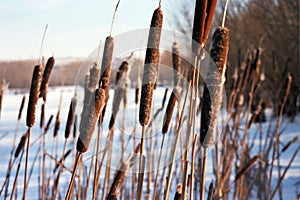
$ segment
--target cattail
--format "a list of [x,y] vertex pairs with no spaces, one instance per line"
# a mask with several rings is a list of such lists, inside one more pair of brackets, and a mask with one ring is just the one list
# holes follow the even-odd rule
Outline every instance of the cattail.
[[139,102],[139,98],[141,86],[141,81],[139,76],[138,74],[137,82],[136,82],[135,97],[135,104],[138,104]]
[[148,42],[147,47],[145,61],[143,76],[143,82],[141,94],[141,98],[139,114],[139,121],[142,126],[144,126],[148,124],[150,117],[152,102],[153,91],[154,85],[156,78],[156,67],[159,57],[159,47],[161,31],[163,19],[163,15],[162,11],[159,7],[154,11],[151,22],[151,28],[149,32]]
[[206,149],[213,144],[215,138],[214,134],[217,122],[219,112],[222,100],[223,89],[223,85],[225,81],[225,73],[229,42],[229,29],[222,27],[218,27],[214,33],[212,47],[210,51],[210,55],[215,63],[217,70],[212,66],[208,69],[206,83],[204,86],[203,97],[203,103],[201,117],[200,140],[202,145],[204,149]]
[[73,127],[73,139],[77,138],[76,137],[77,129],[77,123],[78,117],[76,114],[75,117]]
[[206,42],[207,38],[208,38],[208,34],[210,30],[210,28],[212,21],[215,10],[217,4],[217,0],[211,0],[207,1],[206,15],[205,22],[204,32],[203,35],[202,42],[205,46]]
[[208,197],[207,195],[207,200],[212,200],[213,198],[212,199],[214,191],[214,185],[212,181],[209,186]]
[[248,163],[237,173],[235,177],[235,181],[236,181],[250,169],[260,157],[260,155],[257,155],[253,157],[249,162],[250,163]]
[[27,112],[27,116],[26,123],[27,127],[31,127],[33,126],[35,122],[36,112],[36,106],[39,96],[39,91],[41,83],[42,75],[41,71],[41,67],[40,65],[36,65],[34,68],[31,85],[29,98]]
[[[72,151],[72,149],[69,149],[64,155],[64,157],[63,155],[64,160],[69,156]],[[63,164],[62,163],[62,157],[56,165],[53,171],[55,173],[59,166],[59,163]]]
[[27,137],[27,133],[26,133],[24,134],[23,134],[18,145],[16,150],[14,156],[16,159],[18,157],[22,149],[23,150],[24,149],[26,142]]
[[129,160],[122,163],[120,168],[117,172],[114,178],[113,182],[111,186],[108,194],[106,198],[106,200],[117,200],[118,198],[118,191],[125,179],[127,173],[129,169],[132,165],[136,156],[136,155],[139,151],[140,145],[139,143],[135,148],[134,150],[134,154],[130,155],[131,156],[127,159]]
[[166,88],[164,94],[162,102],[162,109],[164,106],[167,98],[168,88]]
[[22,114],[25,102],[26,98],[26,96],[23,96],[21,104],[19,109],[18,118],[18,122],[21,118]]
[[180,183],[179,185],[177,185],[176,190],[175,197],[174,195],[174,200],[181,200],[182,198],[182,186]]
[[98,79],[100,72],[100,68],[97,62],[95,62],[93,66],[90,70],[90,73],[88,85],[89,88],[94,90],[96,87],[98,80]]
[[192,40],[193,38],[192,45],[192,50],[194,54],[198,55],[200,54],[201,44],[202,46],[205,24],[205,23],[207,4],[208,0],[197,0],[195,5],[195,9],[193,25],[193,29]]
[[58,111],[59,112],[57,112],[55,124],[54,128],[53,137],[55,138],[58,134],[58,132],[60,128],[60,122],[61,124],[60,115],[60,107]]
[[43,103],[41,109],[41,113],[40,124],[40,128],[43,128],[44,124],[45,116],[45,103]]
[[44,134],[46,134],[49,129],[50,126],[53,119],[53,115],[51,115],[44,130]]
[[43,75],[42,82],[40,86],[40,91],[39,98],[44,97],[44,95],[45,95],[47,91],[47,87],[49,80],[51,72],[54,66],[55,60],[53,57],[50,57],[47,61],[46,66],[44,70]]
[[177,42],[174,42],[172,48],[172,58],[174,78],[174,87],[176,87],[179,81],[180,75],[180,71],[181,59],[179,53],[179,47]]
[[114,98],[113,99],[113,103],[112,107],[113,111],[112,115],[110,119],[109,125],[109,129],[112,129],[114,125],[117,114],[118,113],[121,101],[123,98],[125,93],[125,89],[120,87],[117,87],[115,90]]
[[113,37],[109,36],[108,36],[105,41],[104,51],[102,61],[100,78],[99,83],[99,88],[102,88],[105,92],[105,104],[107,103],[109,96],[109,84],[111,72],[112,58],[114,46],[114,41]]
[[295,137],[286,144],[282,149],[281,153],[285,152],[290,146],[298,140],[298,137],[297,136]]
[[119,68],[119,71],[126,72],[124,73],[128,72],[129,68],[128,63],[127,61],[123,61]]
[[115,86],[116,85],[117,85],[122,77],[123,75],[123,71],[118,71],[116,74]]
[[83,153],[87,151],[92,138],[92,135],[94,131],[96,122],[100,112],[101,112],[104,106],[105,102],[105,92],[104,90],[100,88],[95,90],[94,95],[93,93],[94,98],[91,98],[89,106],[85,115],[82,119],[82,125],[80,128],[80,134],[77,143],[77,150],[81,153]]
[[168,132],[169,125],[172,117],[173,111],[174,110],[176,101],[178,101],[180,98],[181,89],[180,87],[176,87],[174,88],[169,100],[166,111],[164,118],[164,122],[162,130],[163,135],[164,134]]
[[66,139],[69,138],[75,115],[76,107],[77,103],[77,99],[76,96],[72,98],[69,109],[68,116],[66,124],[65,133],[65,137]]

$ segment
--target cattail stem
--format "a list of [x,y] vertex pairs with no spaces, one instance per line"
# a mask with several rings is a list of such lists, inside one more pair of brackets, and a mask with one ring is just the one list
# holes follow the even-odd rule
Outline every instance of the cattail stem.
[[[96,152],[95,165],[94,170],[94,174],[93,189],[92,199],[96,199],[97,195],[98,187],[98,177],[101,175],[97,173],[98,171],[98,162],[100,146],[100,139],[101,131],[101,127],[98,123],[97,139]],[[100,113],[100,117],[101,119],[101,115]]]
[[207,150],[205,147],[203,155],[202,167],[201,178],[201,187],[200,196],[200,200],[204,200],[205,187],[206,171],[207,155]]
[[191,167],[191,171],[190,175],[191,173],[190,188],[190,198],[188,198],[192,200],[193,199],[194,185],[194,175],[195,157],[196,146],[197,138],[198,134],[195,134],[194,137],[192,149],[192,154]]
[[27,135],[27,143],[26,156],[25,167],[24,182],[23,197],[24,200],[26,200],[26,196],[27,184],[27,177],[28,161],[29,156],[30,142],[30,138],[31,128],[28,128]]
[[81,152],[77,152],[76,158],[75,161],[74,168],[73,170],[71,179],[69,185],[66,196],[65,195],[65,200],[68,200],[70,197],[73,187],[74,180],[75,178],[75,173],[76,175],[78,165],[80,160],[82,156],[82,153]]
[[63,168],[63,165],[65,153],[64,153],[66,148],[67,140],[68,139],[65,139],[62,153],[61,163],[60,165],[58,174],[56,180],[54,179],[55,180],[54,184],[55,182],[53,189],[54,187],[54,194],[53,196],[55,200],[59,189],[59,184],[60,176],[62,172]]
[[17,182],[20,169],[22,160],[24,154],[24,150],[22,150],[22,151],[18,165],[14,181],[13,186],[11,193],[11,195],[10,200],[13,200],[14,194],[17,187]]
[[164,144],[165,136],[165,134],[163,134],[161,145],[160,150],[158,161],[156,174],[155,179],[154,187],[153,198],[151,199],[155,200],[156,198],[156,194],[158,181],[159,169],[162,152],[162,149]]
[[141,142],[140,153],[139,168],[138,185],[137,195],[137,199],[140,200],[142,199],[143,180],[144,175],[144,171],[142,170],[143,166],[142,167],[143,163],[143,159],[144,143],[144,139],[146,136],[146,131],[145,126],[142,126],[142,135]]

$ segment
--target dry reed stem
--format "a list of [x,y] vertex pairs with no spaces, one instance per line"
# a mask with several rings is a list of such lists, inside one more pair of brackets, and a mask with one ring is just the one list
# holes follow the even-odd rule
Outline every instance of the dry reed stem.
[[203,37],[205,24],[206,13],[207,5],[208,0],[197,0],[195,6],[194,19],[193,23],[192,46],[192,50],[195,55],[200,55],[201,47],[203,41]]
[[195,134],[193,139],[192,152],[191,168],[191,173],[190,171],[191,176],[190,185],[190,195],[189,199],[193,199],[194,185],[194,174],[195,168],[194,170],[195,162],[195,157],[196,149],[196,145],[198,134]]
[[92,137],[98,117],[104,106],[105,102],[105,91],[102,89],[96,89],[93,95],[94,97],[95,98],[91,98],[87,111],[83,119],[82,120],[82,125],[80,128],[80,134],[78,139],[76,148],[78,152],[83,153],[87,151],[92,138]]
[[50,57],[47,61],[46,66],[43,73],[42,81],[40,87],[40,92],[39,96],[40,98],[45,96],[47,92],[47,88],[49,81],[51,73],[52,70],[54,66],[55,60],[53,57]]
[[152,99],[154,86],[156,79],[156,67],[158,63],[159,57],[159,48],[161,31],[163,19],[163,14],[161,9],[157,8],[154,12],[152,17],[149,34],[145,59],[143,77],[142,89],[141,94],[141,98],[139,114],[139,121],[142,126],[146,126],[149,122],[152,104]]
[[82,153],[78,152],[77,153],[74,165],[74,167],[71,179],[69,183],[69,185],[66,196],[65,195],[65,200],[69,200],[73,187],[73,183],[74,183],[75,176],[77,169],[79,163],[82,156]]
[[33,126],[35,122],[36,112],[36,106],[39,96],[39,92],[42,76],[41,71],[41,67],[40,65],[36,65],[34,68],[31,84],[30,91],[29,99],[28,103],[27,114],[26,123],[27,127],[31,127]]
[[154,187],[153,186],[154,190],[153,195],[153,200],[157,199],[156,198],[156,194],[158,181],[159,171],[160,162],[161,160],[162,150],[164,143],[165,138],[165,134],[163,134],[163,138],[162,138],[160,150],[158,160],[157,169],[155,178]]
[[71,100],[70,106],[69,109],[68,116],[66,124],[65,133],[65,138],[68,139],[70,135],[72,126],[75,118],[75,115],[77,102],[76,94]]
[[169,170],[168,177],[165,190],[164,193],[164,200],[168,200],[169,198],[169,193],[171,185],[171,182],[173,174],[173,167],[175,159],[176,151],[178,142],[178,138],[180,138],[181,132],[181,128],[183,120],[183,113],[184,113],[187,100],[188,94],[190,92],[191,86],[191,80],[189,83],[188,89],[185,96],[183,107],[181,111],[177,128],[175,134],[175,143],[173,148],[172,149],[171,155],[172,159],[171,160],[171,164]]

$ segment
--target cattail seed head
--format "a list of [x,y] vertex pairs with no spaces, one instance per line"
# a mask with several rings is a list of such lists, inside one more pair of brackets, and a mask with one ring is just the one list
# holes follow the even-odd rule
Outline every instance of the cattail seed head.
[[26,98],[26,96],[23,96],[21,104],[19,109],[18,118],[18,122],[21,118],[22,114],[23,111]]
[[205,22],[204,32],[203,35],[202,42],[205,46],[206,43],[206,39],[207,40],[210,29],[211,24],[213,19],[213,17],[217,3],[217,0],[208,0],[207,3],[206,15]]
[[26,142],[27,137],[27,133],[26,133],[24,134],[23,134],[17,147],[15,152],[14,156],[16,159],[19,155],[21,151],[22,150],[24,149]]
[[129,68],[128,62],[127,61],[123,61],[119,68],[119,71],[126,72],[124,73],[128,72]]
[[210,55],[212,58],[217,68],[210,66],[207,73],[207,77],[206,82],[204,85],[203,98],[203,102],[201,116],[200,141],[203,148],[206,149],[210,147],[213,143],[215,139],[215,131],[217,123],[218,115],[221,106],[223,91],[223,87],[225,80],[225,76],[227,56],[228,52],[229,40],[229,32],[227,28],[219,27],[214,33],[213,38],[212,47],[210,51]]
[[40,124],[40,128],[43,128],[44,124],[45,116],[45,103],[43,103],[41,107],[41,113]]
[[99,84],[99,88],[101,88],[105,90],[105,103],[107,103],[109,96],[109,84],[111,72],[112,58],[114,46],[114,41],[113,37],[109,36],[108,36],[105,41],[105,43],[102,61],[100,77]]
[[172,59],[174,74],[174,87],[176,87],[178,83],[180,74],[180,70],[181,60],[179,53],[179,47],[177,43],[178,42],[174,42],[172,48]]
[[79,137],[77,141],[77,145],[76,147],[79,152],[83,153],[87,151],[92,138],[93,133],[94,131],[97,119],[105,104],[105,92],[104,90],[100,88],[101,89],[96,89],[92,96],[95,98],[91,98],[89,105],[89,106],[85,115],[82,119],[82,125],[80,128],[80,133]]
[[44,70],[43,75],[42,82],[40,86],[40,91],[39,98],[44,97],[44,95],[45,95],[47,91],[47,87],[48,85],[51,72],[54,66],[55,60],[53,57],[50,57],[47,61],[46,66]]
[[156,80],[156,66],[158,62],[159,56],[159,48],[161,31],[163,19],[163,15],[162,11],[159,7],[154,11],[151,22],[151,28],[149,32],[147,48],[146,52],[145,63],[144,67],[142,89],[141,94],[141,98],[139,114],[139,121],[142,126],[146,126],[149,122],[151,110],[154,85]]
[[195,55],[199,55],[200,54],[201,46],[202,45],[204,32],[205,24],[206,13],[207,5],[208,0],[197,0],[195,5],[195,9],[193,25],[192,44],[192,50]]
[[69,109],[68,116],[66,124],[65,133],[65,137],[66,139],[69,138],[71,131],[72,126],[75,116],[76,107],[77,103],[77,99],[76,96],[72,98]]
[[98,79],[100,72],[100,68],[98,64],[97,63],[96,61],[93,66],[90,70],[89,81],[88,86],[89,88],[94,90],[96,87],[98,80]]
[[44,134],[46,134],[50,127],[51,123],[53,119],[53,115],[51,115],[49,119],[45,128],[44,129]]
[[39,96],[39,92],[42,78],[41,66],[40,65],[36,65],[34,68],[31,85],[29,98],[27,112],[27,116],[26,123],[27,127],[31,127],[33,126],[35,122],[36,112],[36,107]]
[[58,134],[58,132],[60,128],[60,121],[61,123],[60,116],[60,108],[57,113],[56,118],[54,129],[53,135],[54,139]]
[[73,125],[73,139],[77,138],[76,137],[77,129],[77,125],[78,117],[76,114],[75,117]]
[[166,111],[164,118],[164,122],[162,130],[163,135],[164,134],[168,132],[169,125],[172,117],[172,116],[175,106],[176,101],[179,101],[180,99],[181,88],[177,86],[177,87],[174,88],[169,100]]
[[113,111],[109,124],[109,129],[112,129],[114,125],[116,117],[117,117],[117,114],[119,110],[120,104],[123,98],[124,98],[125,90],[124,88],[118,88],[118,86],[115,90],[114,98],[113,99],[113,103],[112,107]]

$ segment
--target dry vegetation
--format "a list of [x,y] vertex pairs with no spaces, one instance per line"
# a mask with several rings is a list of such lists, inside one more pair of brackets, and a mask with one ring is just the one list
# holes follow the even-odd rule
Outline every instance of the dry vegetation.
[[[43,61],[0,62],[0,70],[12,88],[30,88],[26,123],[28,131],[20,137],[20,142],[16,145],[19,124],[26,99],[22,98],[5,180],[1,185],[0,197],[13,199],[17,189],[23,190],[23,200],[27,197],[26,193],[30,178],[28,162],[31,143],[30,138],[31,128],[36,125],[36,115],[41,114],[40,123],[41,139],[37,141],[38,149],[35,156],[41,155],[39,164],[34,160],[33,165],[39,165],[38,199],[86,199],[90,198],[106,200],[127,199],[237,199],[241,200],[253,198],[272,200],[277,195],[282,200],[282,182],[300,150],[297,136],[284,145],[281,141],[281,124],[284,113],[294,116],[291,109],[298,109],[296,103],[299,98],[299,81],[294,74],[299,63],[294,53],[289,53],[294,46],[294,35],[288,31],[286,44],[282,46],[275,36],[277,24],[261,31],[264,21],[257,24],[266,8],[276,10],[267,20],[279,18],[277,22],[285,23],[284,19],[288,20],[291,29],[300,25],[289,11],[298,5],[290,1],[276,3],[270,0],[263,2],[253,0],[243,4],[232,1],[227,18],[219,13],[226,13],[227,7],[220,4],[216,10],[217,0],[196,1],[193,21],[190,25],[190,35],[196,42],[190,45],[196,65],[191,68],[188,62],[179,56],[180,48],[174,40],[171,52],[159,52],[163,13],[160,1],[152,17],[143,70],[142,80],[136,80],[140,71],[130,74],[129,66],[142,62],[129,56],[117,64],[121,67],[113,66],[114,37],[110,35],[106,37],[101,66],[96,60],[91,66],[88,73],[80,83],[84,89],[84,102],[79,124],[76,117],[77,101],[77,93],[71,98],[65,127],[61,126],[61,100],[59,104],[56,116],[45,116],[47,100],[47,87],[57,85],[72,85],[81,62],[73,62],[60,67],[56,65],[54,57],[49,57],[44,68]],[[132,134],[133,139],[116,141],[114,133],[116,119],[121,111],[125,112],[129,103],[128,98],[129,82],[131,78],[135,91],[135,122]],[[209,65],[206,78],[200,76],[201,58],[208,41],[212,42],[208,52],[216,67]],[[166,89],[161,108],[154,109],[153,100],[157,92],[156,85],[161,81],[174,82]],[[162,151],[165,144],[165,137],[172,138],[173,143],[168,143],[170,163],[156,171],[145,171],[145,164],[160,168],[162,159]],[[116,143],[121,147],[119,167],[114,174],[110,164],[113,160],[112,145]],[[153,125],[160,114],[164,119],[161,127],[162,137],[152,137],[146,141],[147,135],[153,134]],[[275,126],[271,120],[265,122],[264,110],[266,106],[272,108],[277,115]],[[167,72],[157,69],[159,62],[175,69],[172,80],[166,80]],[[60,187],[61,173],[68,173],[70,177],[68,191]],[[104,129],[103,119],[110,119],[104,146],[100,146],[100,137]],[[17,187],[21,163],[25,161],[24,184],[22,188]],[[64,146],[62,152],[58,152],[58,142],[57,135],[64,128]],[[294,150],[283,167],[281,158],[283,153],[293,146]],[[226,112],[228,116],[223,122],[222,132],[216,127],[221,112]],[[209,186],[206,181],[207,167],[213,168],[213,179]],[[54,120],[53,139],[47,142],[45,136],[52,126]],[[136,126],[142,126],[141,140],[136,142]],[[217,13],[215,23],[219,25],[216,29],[210,30],[215,9]],[[112,115],[105,114],[109,99],[112,99]],[[227,94],[227,108],[222,106],[224,86]],[[109,88],[115,78],[114,97],[109,96]],[[1,101],[5,96],[5,82],[2,82],[0,109],[1,115]],[[147,158],[145,152],[154,152],[155,148],[159,150],[159,154]],[[124,154],[129,142],[133,147],[128,157]],[[88,150],[93,155],[88,163],[84,157]],[[181,151],[180,162],[175,162],[177,149]],[[212,159],[212,166],[207,166],[209,149]],[[38,100],[43,102],[40,113],[36,108]],[[97,131],[95,147],[91,145],[93,136]],[[262,129],[262,122],[269,123],[269,129]],[[124,114],[121,128],[126,128],[126,118]],[[186,83],[178,77],[179,72],[185,76]],[[245,30],[253,26],[250,32],[240,32],[237,28]],[[72,160],[72,166],[66,166],[66,159]],[[241,39],[245,37],[252,41],[248,44]],[[284,63],[278,56],[288,56]],[[259,139],[258,151],[253,145]],[[65,149],[68,143],[73,144],[70,150]],[[114,14],[113,21],[120,1],[118,1]],[[52,148],[47,148],[46,143],[52,143]],[[274,73],[270,76],[271,69],[266,66],[271,66]],[[275,13],[284,13],[283,18]],[[281,70],[282,61],[286,67]],[[17,173],[11,174],[13,167]],[[128,175],[132,167],[132,177]],[[167,92],[172,91],[168,99]],[[178,21],[179,28],[183,21]],[[278,174],[274,176],[275,167]],[[12,191],[8,190],[12,184]],[[73,137],[70,136],[73,129]]]

